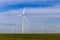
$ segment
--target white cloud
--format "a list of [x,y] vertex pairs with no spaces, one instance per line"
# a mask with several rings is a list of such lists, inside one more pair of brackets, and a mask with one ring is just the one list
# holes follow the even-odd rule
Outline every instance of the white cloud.
[[27,13],[30,14],[28,13],[33,14],[60,14],[60,8],[26,8],[26,13]]
[[[47,18],[60,18],[60,8],[25,8],[25,14],[40,14],[40,17]],[[18,9],[16,10],[11,10],[3,12],[0,12],[0,14],[5,14],[3,15],[9,14],[17,16],[17,15],[21,15],[22,14],[24,9]]]
[[[25,8],[25,14],[44,14],[42,15],[46,14],[48,15],[52,15],[55,14],[53,15],[57,14],[56,15],[60,14],[60,8]],[[11,10],[3,12],[0,12],[0,13],[5,14],[10,14],[17,15],[22,14],[24,9],[19,9],[15,10]]]

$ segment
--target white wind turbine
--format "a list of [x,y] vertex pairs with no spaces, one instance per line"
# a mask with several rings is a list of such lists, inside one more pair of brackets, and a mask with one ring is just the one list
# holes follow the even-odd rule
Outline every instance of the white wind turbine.
[[[23,12],[21,15],[17,15],[22,17],[22,29],[21,33],[24,34],[22,33],[28,33],[28,32],[27,28],[28,30],[28,20],[25,15],[25,9],[24,7]],[[25,26],[25,25],[25,19],[27,23],[26,22],[27,26]],[[25,29],[26,27],[27,29]],[[27,32],[25,32],[25,31],[26,31]]]

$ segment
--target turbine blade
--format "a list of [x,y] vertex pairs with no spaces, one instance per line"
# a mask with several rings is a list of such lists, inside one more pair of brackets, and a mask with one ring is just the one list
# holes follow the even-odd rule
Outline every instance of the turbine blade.
[[23,16],[25,12],[25,7],[23,10]]
[[28,24],[29,22],[26,16],[24,16],[24,18],[27,22],[26,27],[26,33],[28,33]]
[[29,22],[26,16],[24,16],[25,20],[28,22]]

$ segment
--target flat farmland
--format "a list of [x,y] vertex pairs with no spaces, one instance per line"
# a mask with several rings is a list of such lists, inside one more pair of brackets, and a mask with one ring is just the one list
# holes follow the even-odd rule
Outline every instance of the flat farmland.
[[60,40],[60,34],[0,34],[0,40]]

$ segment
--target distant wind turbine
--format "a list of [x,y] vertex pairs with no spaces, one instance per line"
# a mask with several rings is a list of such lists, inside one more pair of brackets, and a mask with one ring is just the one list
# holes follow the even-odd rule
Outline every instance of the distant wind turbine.
[[43,19],[41,19],[41,23],[42,29],[42,33],[44,33],[44,31],[43,27],[44,27],[43,23]]

